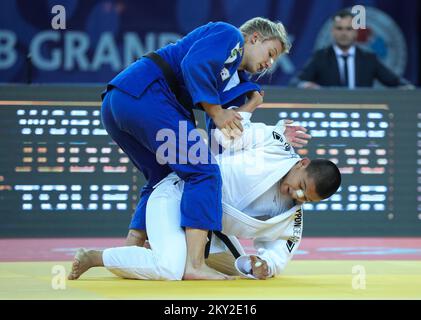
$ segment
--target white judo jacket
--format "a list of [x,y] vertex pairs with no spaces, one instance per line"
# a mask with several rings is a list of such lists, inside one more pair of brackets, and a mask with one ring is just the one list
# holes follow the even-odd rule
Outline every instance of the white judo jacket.
[[[252,278],[250,260],[237,239],[253,239],[258,256],[267,262],[269,269],[269,276],[275,276],[281,274],[289,260],[291,259],[298,247],[302,236],[303,218],[303,212],[300,205],[294,205],[286,211],[265,221],[258,220],[241,211],[283,178],[300,159],[292,147],[287,142],[284,135],[285,128],[283,119],[274,126],[269,126],[262,123],[254,123],[250,121],[251,113],[239,112],[243,118],[242,123],[244,130],[241,137],[233,140],[226,138],[218,128],[214,133],[215,138],[225,149],[216,159],[220,166],[223,184],[223,233],[228,236],[242,256],[236,260],[236,268],[244,276]],[[211,248],[211,253],[226,251],[227,247],[217,238],[213,236]]]
[[[220,166],[223,182],[222,192],[223,216],[223,233],[229,237],[241,255],[235,262],[235,267],[244,276],[252,278],[250,260],[237,238],[252,239],[258,255],[268,263],[270,276],[280,275],[297,249],[302,235],[302,214],[301,207],[286,199],[282,206],[273,212],[274,203],[270,200],[275,189],[271,187],[278,183],[300,159],[286,141],[283,134],[285,129],[282,121],[275,126],[267,126],[263,124],[250,122],[250,114],[242,113],[244,130],[241,138],[232,141],[225,139],[220,131],[216,129],[215,138],[227,149],[216,158]],[[180,226],[180,204],[184,187],[184,181],[172,172],[157,184],[148,201],[146,213],[146,222],[151,249],[135,246],[111,248],[105,249],[102,256],[105,268],[122,278],[160,280],[181,280],[184,273],[187,250],[184,230]],[[229,250],[220,239],[213,236],[211,243],[210,254]],[[257,210],[270,210],[269,219],[261,220],[252,217],[246,213],[261,216]],[[249,205],[258,198],[259,205],[249,212]],[[218,255],[223,259],[229,255]],[[264,198],[260,198],[265,193]]]

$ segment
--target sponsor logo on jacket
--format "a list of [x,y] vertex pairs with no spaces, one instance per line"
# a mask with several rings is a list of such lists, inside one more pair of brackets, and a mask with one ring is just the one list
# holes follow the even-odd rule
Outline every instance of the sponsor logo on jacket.
[[294,247],[299,241],[301,237],[302,231],[302,208],[300,207],[295,213],[294,217],[293,236],[288,239],[286,245],[289,252],[291,253]]

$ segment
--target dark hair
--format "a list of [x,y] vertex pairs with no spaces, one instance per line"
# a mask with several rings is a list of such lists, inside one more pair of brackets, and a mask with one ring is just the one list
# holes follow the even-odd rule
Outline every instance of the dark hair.
[[329,160],[325,159],[313,159],[310,163],[306,168],[308,176],[314,180],[317,194],[323,199],[329,198],[331,196],[337,191],[341,183],[341,175],[339,170],[335,164]]
[[349,17],[354,18],[355,15],[349,10],[347,9],[342,9],[333,15],[332,19],[334,22],[337,17],[338,17],[342,19],[343,18]]

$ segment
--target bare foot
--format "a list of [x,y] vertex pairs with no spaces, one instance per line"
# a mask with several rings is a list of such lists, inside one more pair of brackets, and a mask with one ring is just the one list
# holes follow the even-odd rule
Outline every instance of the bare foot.
[[80,249],[76,252],[72,266],[72,269],[68,276],[68,280],[75,280],[79,278],[79,277],[93,266],[88,251],[87,251],[83,249]]
[[201,267],[195,268],[192,266],[186,265],[186,268],[184,273],[183,280],[234,280],[235,278],[236,277],[229,276],[217,271],[216,270],[211,268],[205,264],[204,263]]

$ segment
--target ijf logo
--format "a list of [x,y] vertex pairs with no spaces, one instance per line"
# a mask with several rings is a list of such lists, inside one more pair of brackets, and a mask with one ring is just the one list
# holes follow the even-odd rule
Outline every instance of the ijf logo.
[[[402,75],[405,70],[407,62],[407,47],[404,36],[400,28],[391,17],[384,12],[375,8],[369,7],[365,7],[366,15],[366,28],[358,29],[357,45],[369,51],[375,52],[383,63],[398,74]],[[316,39],[315,50],[328,46],[332,43],[331,34],[331,30],[332,22],[330,18],[323,26]],[[347,8],[350,10],[353,8]]]

